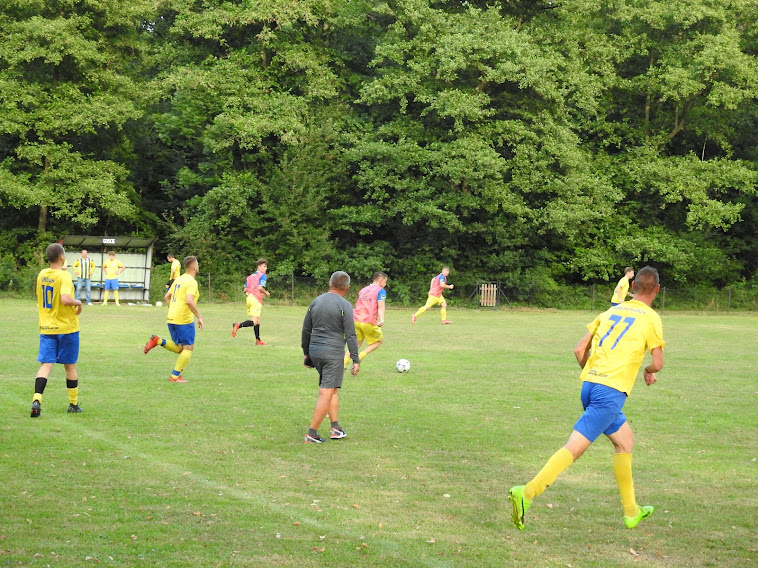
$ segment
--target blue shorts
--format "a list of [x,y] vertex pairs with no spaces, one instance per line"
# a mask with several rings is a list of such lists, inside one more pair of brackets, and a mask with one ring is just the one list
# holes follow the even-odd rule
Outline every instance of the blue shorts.
[[104,290],[118,290],[119,286],[117,277],[113,279],[106,279],[104,283]]
[[167,324],[173,342],[179,345],[187,346],[194,345],[195,337],[195,322],[187,324]]
[[581,392],[581,400],[585,411],[576,423],[573,428],[593,443],[602,434],[611,435],[618,431],[621,426],[627,421],[622,409],[627,397],[625,393],[604,385],[584,381]]
[[79,331],[67,334],[46,335],[40,334],[39,351],[37,361],[43,363],[76,364],[78,359],[79,347]]

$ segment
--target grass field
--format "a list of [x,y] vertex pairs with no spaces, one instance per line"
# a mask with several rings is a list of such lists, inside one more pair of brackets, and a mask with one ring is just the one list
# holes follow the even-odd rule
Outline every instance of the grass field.
[[[41,417],[29,419],[37,355],[36,307],[31,301],[0,301],[3,343],[0,370],[0,566],[439,567],[748,567],[758,565],[758,369],[754,350],[758,315],[665,314],[666,364],[657,385],[646,387],[640,378],[625,409],[637,439],[634,470],[639,503],[656,505],[655,515],[633,530],[623,529],[608,440],[599,441],[532,505],[524,532],[511,526],[507,488],[527,481],[564,442],[580,412],[578,373],[572,350],[594,313],[449,310],[453,325],[440,327],[438,311],[427,313],[411,326],[410,311],[388,310],[384,345],[365,360],[358,378],[347,377],[342,391],[340,420],[349,437],[317,446],[302,443],[317,394],[317,374],[302,367],[299,340],[304,308],[266,305],[261,333],[268,346],[254,347],[252,328],[230,338],[231,323],[244,316],[243,304],[200,305],[206,323],[182,385],[167,382],[176,356],[158,348],[145,356],[141,348],[151,333],[165,333],[165,308],[87,306],[81,317],[80,388],[81,415],[69,415],[63,368],[57,366],[45,392]],[[411,360],[411,373],[399,375],[393,365],[401,357]]]

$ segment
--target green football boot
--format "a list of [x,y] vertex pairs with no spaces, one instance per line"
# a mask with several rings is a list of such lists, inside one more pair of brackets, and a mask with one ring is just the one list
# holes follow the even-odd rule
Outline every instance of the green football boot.
[[515,527],[520,530],[524,530],[524,517],[530,506],[530,502],[524,498],[524,494],[525,486],[514,486],[509,491],[510,500],[512,504],[512,521]]
[[624,515],[623,520],[624,524],[626,528],[631,529],[637,526],[639,522],[648,517],[651,516],[654,511],[654,506],[643,506],[638,508],[638,513],[634,516],[628,516]]

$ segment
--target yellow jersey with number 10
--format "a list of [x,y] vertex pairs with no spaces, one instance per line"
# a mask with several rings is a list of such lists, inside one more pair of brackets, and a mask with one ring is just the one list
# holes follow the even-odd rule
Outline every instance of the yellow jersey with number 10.
[[176,324],[188,324],[194,322],[194,314],[189,308],[186,301],[187,295],[192,295],[196,303],[199,298],[199,290],[198,285],[194,277],[186,273],[174,280],[170,289],[171,297],[169,301],[169,307],[167,319],[167,323]]
[[590,355],[580,376],[581,380],[606,385],[629,395],[646,352],[665,345],[660,317],[652,308],[639,301],[631,300],[613,307],[599,315],[586,327],[593,333]]
[[66,306],[61,301],[61,295],[66,294],[74,299],[75,295],[71,274],[61,269],[54,269],[48,268],[41,271],[38,275],[36,289],[39,318],[39,333],[43,335],[53,335],[73,333],[79,331],[79,324],[76,306]]

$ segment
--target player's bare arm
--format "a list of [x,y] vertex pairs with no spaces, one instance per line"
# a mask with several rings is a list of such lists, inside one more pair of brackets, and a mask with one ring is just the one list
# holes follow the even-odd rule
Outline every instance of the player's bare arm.
[[649,386],[657,382],[657,379],[655,374],[663,368],[663,353],[662,348],[658,347],[650,351],[653,359],[652,363],[644,369],[644,379],[647,385]]
[[77,315],[81,314],[82,306],[82,301],[73,298],[67,294],[61,294],[61,304],[68,306],[77,306]]
[[587,333],[579,342],[576,347],[574,351],[575,356],[580,367],[583,369],[589,357],[591,346],[591,342],[593,335],[591,332],[587,332]]
[[186,302],[188,307],[193,314],[197,317],[199,329],[204,330],[204,323],[202,317],[197,309],[195,300],[194,295],[187,294],[186,298]]

